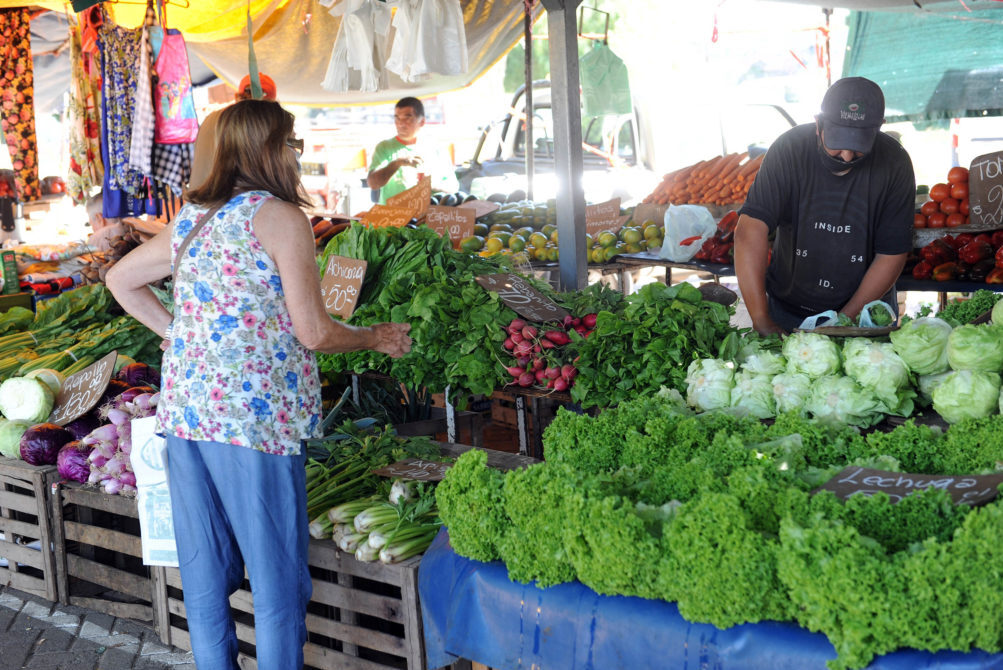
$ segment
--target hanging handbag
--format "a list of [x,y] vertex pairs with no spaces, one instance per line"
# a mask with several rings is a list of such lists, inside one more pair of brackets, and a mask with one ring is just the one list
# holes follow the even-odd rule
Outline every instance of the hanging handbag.
[[164,15],[158,1],[157,6],[163,32],[162,44],[154,66],[156,77],[155,96],[155,142],[163,144],[181,144],[194,142],[198,132],[198,120],[195,112],[188,58],[185,42],[182,34],[178,31],[167,31]]

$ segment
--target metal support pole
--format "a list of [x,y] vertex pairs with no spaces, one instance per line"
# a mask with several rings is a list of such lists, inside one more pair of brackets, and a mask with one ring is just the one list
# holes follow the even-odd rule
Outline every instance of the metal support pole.
[[522,455],[529,455],[529,442],[526,405],[525,397],[517,394],[516,399],[517,429],[519,442],[519,453]]
[[361,405],[361,399],[360,382],[358,374],[352,374],[351,381],[352,394],[353,400],[357,405]]
[[579,66],[577,47],[577,23],[575,10],[582,0],[541,0],[548,13],[549,41],[549,55],[551,75],[551,98],[554,129],[555,157],[555,173],[557,180],[556,206],[559,247],[561,290],[568,291],[584,288],[587,283],[587,264],[585,242],[585,201],[582,183],[583,163]]
[[533,130],[534,109],[533,100],[533,70],[532,66],[533,54],[532,29],[532,9],[535,0],[524,0],[524,26],[525,60],[524,64],[525,74],[525,150],[526,188],[526,198],[531,201],[534,199],[535,145]]

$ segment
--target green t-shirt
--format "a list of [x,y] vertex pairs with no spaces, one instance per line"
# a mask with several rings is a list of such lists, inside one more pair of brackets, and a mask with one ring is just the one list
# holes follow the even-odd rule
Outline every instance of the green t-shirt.
[[417,185],[419,173],[432,176],[432,191],[455,191],[458,187],[454,169],[437,149],[419,140],[415,144],[405,145],[395,137],[379,142],[374,150],[369,169],[369,173],[380,169],[396,159],[407,156],[420,156],[424,165],[420,168],[405,166],[397,170],[380,190],[379,204],[385,204],[388,198]]

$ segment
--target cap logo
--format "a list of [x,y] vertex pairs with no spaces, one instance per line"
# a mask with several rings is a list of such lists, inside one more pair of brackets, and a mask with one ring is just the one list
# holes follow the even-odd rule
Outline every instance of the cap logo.
[[862,121],[866,120],[866,113],[862,105],[858,103],[848,103],[839,111],[840,120],[847,121]]

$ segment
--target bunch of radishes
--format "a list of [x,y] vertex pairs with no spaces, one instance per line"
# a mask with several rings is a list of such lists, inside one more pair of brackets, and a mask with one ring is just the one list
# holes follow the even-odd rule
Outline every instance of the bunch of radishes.
[[87,459],[91,462],[88,483],[100,484],[106,493],[111,494],[136,492],[136,480],[130,460],[131,448],[131,419],[151,416],[155,414],[160,395],[150,387],[133,387],[117,395],[99,411],[99,417],[110,422],[95,429],[80,440],[80,445],[93,447]]
[[583,337],[589,337],[596,322],[596,314],[588,314],[583,317],[566,316],[561,327],[552,324],[532,325],[519,318],[514,319],[505,327],[506,337],[502,346],[515,358],[515,365],[506,366],[506,370],[512,377],[510,384],[526,387],[540,387],[557,391],[567,391],[573,384],[577,372],[566,346],[573,343],[569,331],[573,330]]

